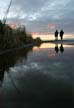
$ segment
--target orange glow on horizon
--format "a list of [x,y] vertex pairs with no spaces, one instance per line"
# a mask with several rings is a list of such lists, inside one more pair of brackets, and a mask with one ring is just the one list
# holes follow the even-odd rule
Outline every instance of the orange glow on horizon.
[[40,49],[37,47],[33,47],[32,51],[38,51]]
[[[54,40],[55,38],[54,34],[49,34],[48,32],[46,33],[32,33],[32,36],[34,39],[38,37],[43,40]],[[70,39],[74,38],[74,35],[72,34],[66,34],[62,37],[65,39]],[[58,39],[60,39],[60,36],[58,36]]]
[[[54,49],[56,45],[57,44],[47,43],[43,43],[43,45],[42,43],[40,47],[33,47],[33,49],[31,50],[35,51],[39,51],[41,49],[52,49],[53,48]],[[73,45],[69,45],[63,44],[64,49],[65,47],[69,47],[67,48],[72,47],[73,47]],[[61,44],[58,44],[58,46],[59,48]]]

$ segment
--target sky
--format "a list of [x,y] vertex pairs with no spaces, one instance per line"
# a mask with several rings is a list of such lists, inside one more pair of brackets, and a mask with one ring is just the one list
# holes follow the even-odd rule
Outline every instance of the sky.
[[[27,31],[32,32],[45,33],[50,32],[48,33],[53,33],[56,29],[61,30],[59,29],[64,29],[65,33],[68,34],[74,34],[74,0],[13,0],[9,13],[7,17],[7,23],[15,23],[21,25],[25,25],[25,26],[27,30]],[[5,13],[8,5],[9,5],[10,1],[11,0],[0,0],[0,19],[3,19]]]

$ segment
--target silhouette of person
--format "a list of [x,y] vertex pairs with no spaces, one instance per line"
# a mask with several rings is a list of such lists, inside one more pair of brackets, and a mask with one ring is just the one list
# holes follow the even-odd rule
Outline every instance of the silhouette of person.
[[55,40],[58,40],[58,30],[56,30],[55,33]]
[[57,43],[55,46],[55,50],[57,54],[59,50],[58,45]]
[[62,29],[60,32],[60,36],[61,40],[63,39],[64,31]]
[[4,76],[4,71],[3,68],[0,72],[0,87],[1,87],[3,82]]
[[60,52],[63,53],[64,49],[63,45],[61,44],[60,48]]

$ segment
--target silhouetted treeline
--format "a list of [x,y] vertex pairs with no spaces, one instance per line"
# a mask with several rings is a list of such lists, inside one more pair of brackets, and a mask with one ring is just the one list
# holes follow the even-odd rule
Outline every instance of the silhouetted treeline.
[[21,27],[14,29],[12,29],[9,25],[5,24],[4,25],[0,19],[0,50],[14,48],[14,47],[18,47],[25,44],[34,43],[41,43],[41,42],[40,38],[34,39],[33,40],[32,35],[27,33],[25,27]]

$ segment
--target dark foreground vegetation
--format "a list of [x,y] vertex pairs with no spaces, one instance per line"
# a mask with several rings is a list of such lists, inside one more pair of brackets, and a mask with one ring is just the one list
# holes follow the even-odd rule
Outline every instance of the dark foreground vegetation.
[[22,46],[24,46],[24,44],[32,44],[30,43],[35,44],[40,44],[41,42],[40,38],[34,39],[33,40],[32,35],[27,33],[25,27],[19,27],[15,29],[13,29],[7,24],[3,24],[1,20],[0,21],[0,50],[2,50],[14,48]]

